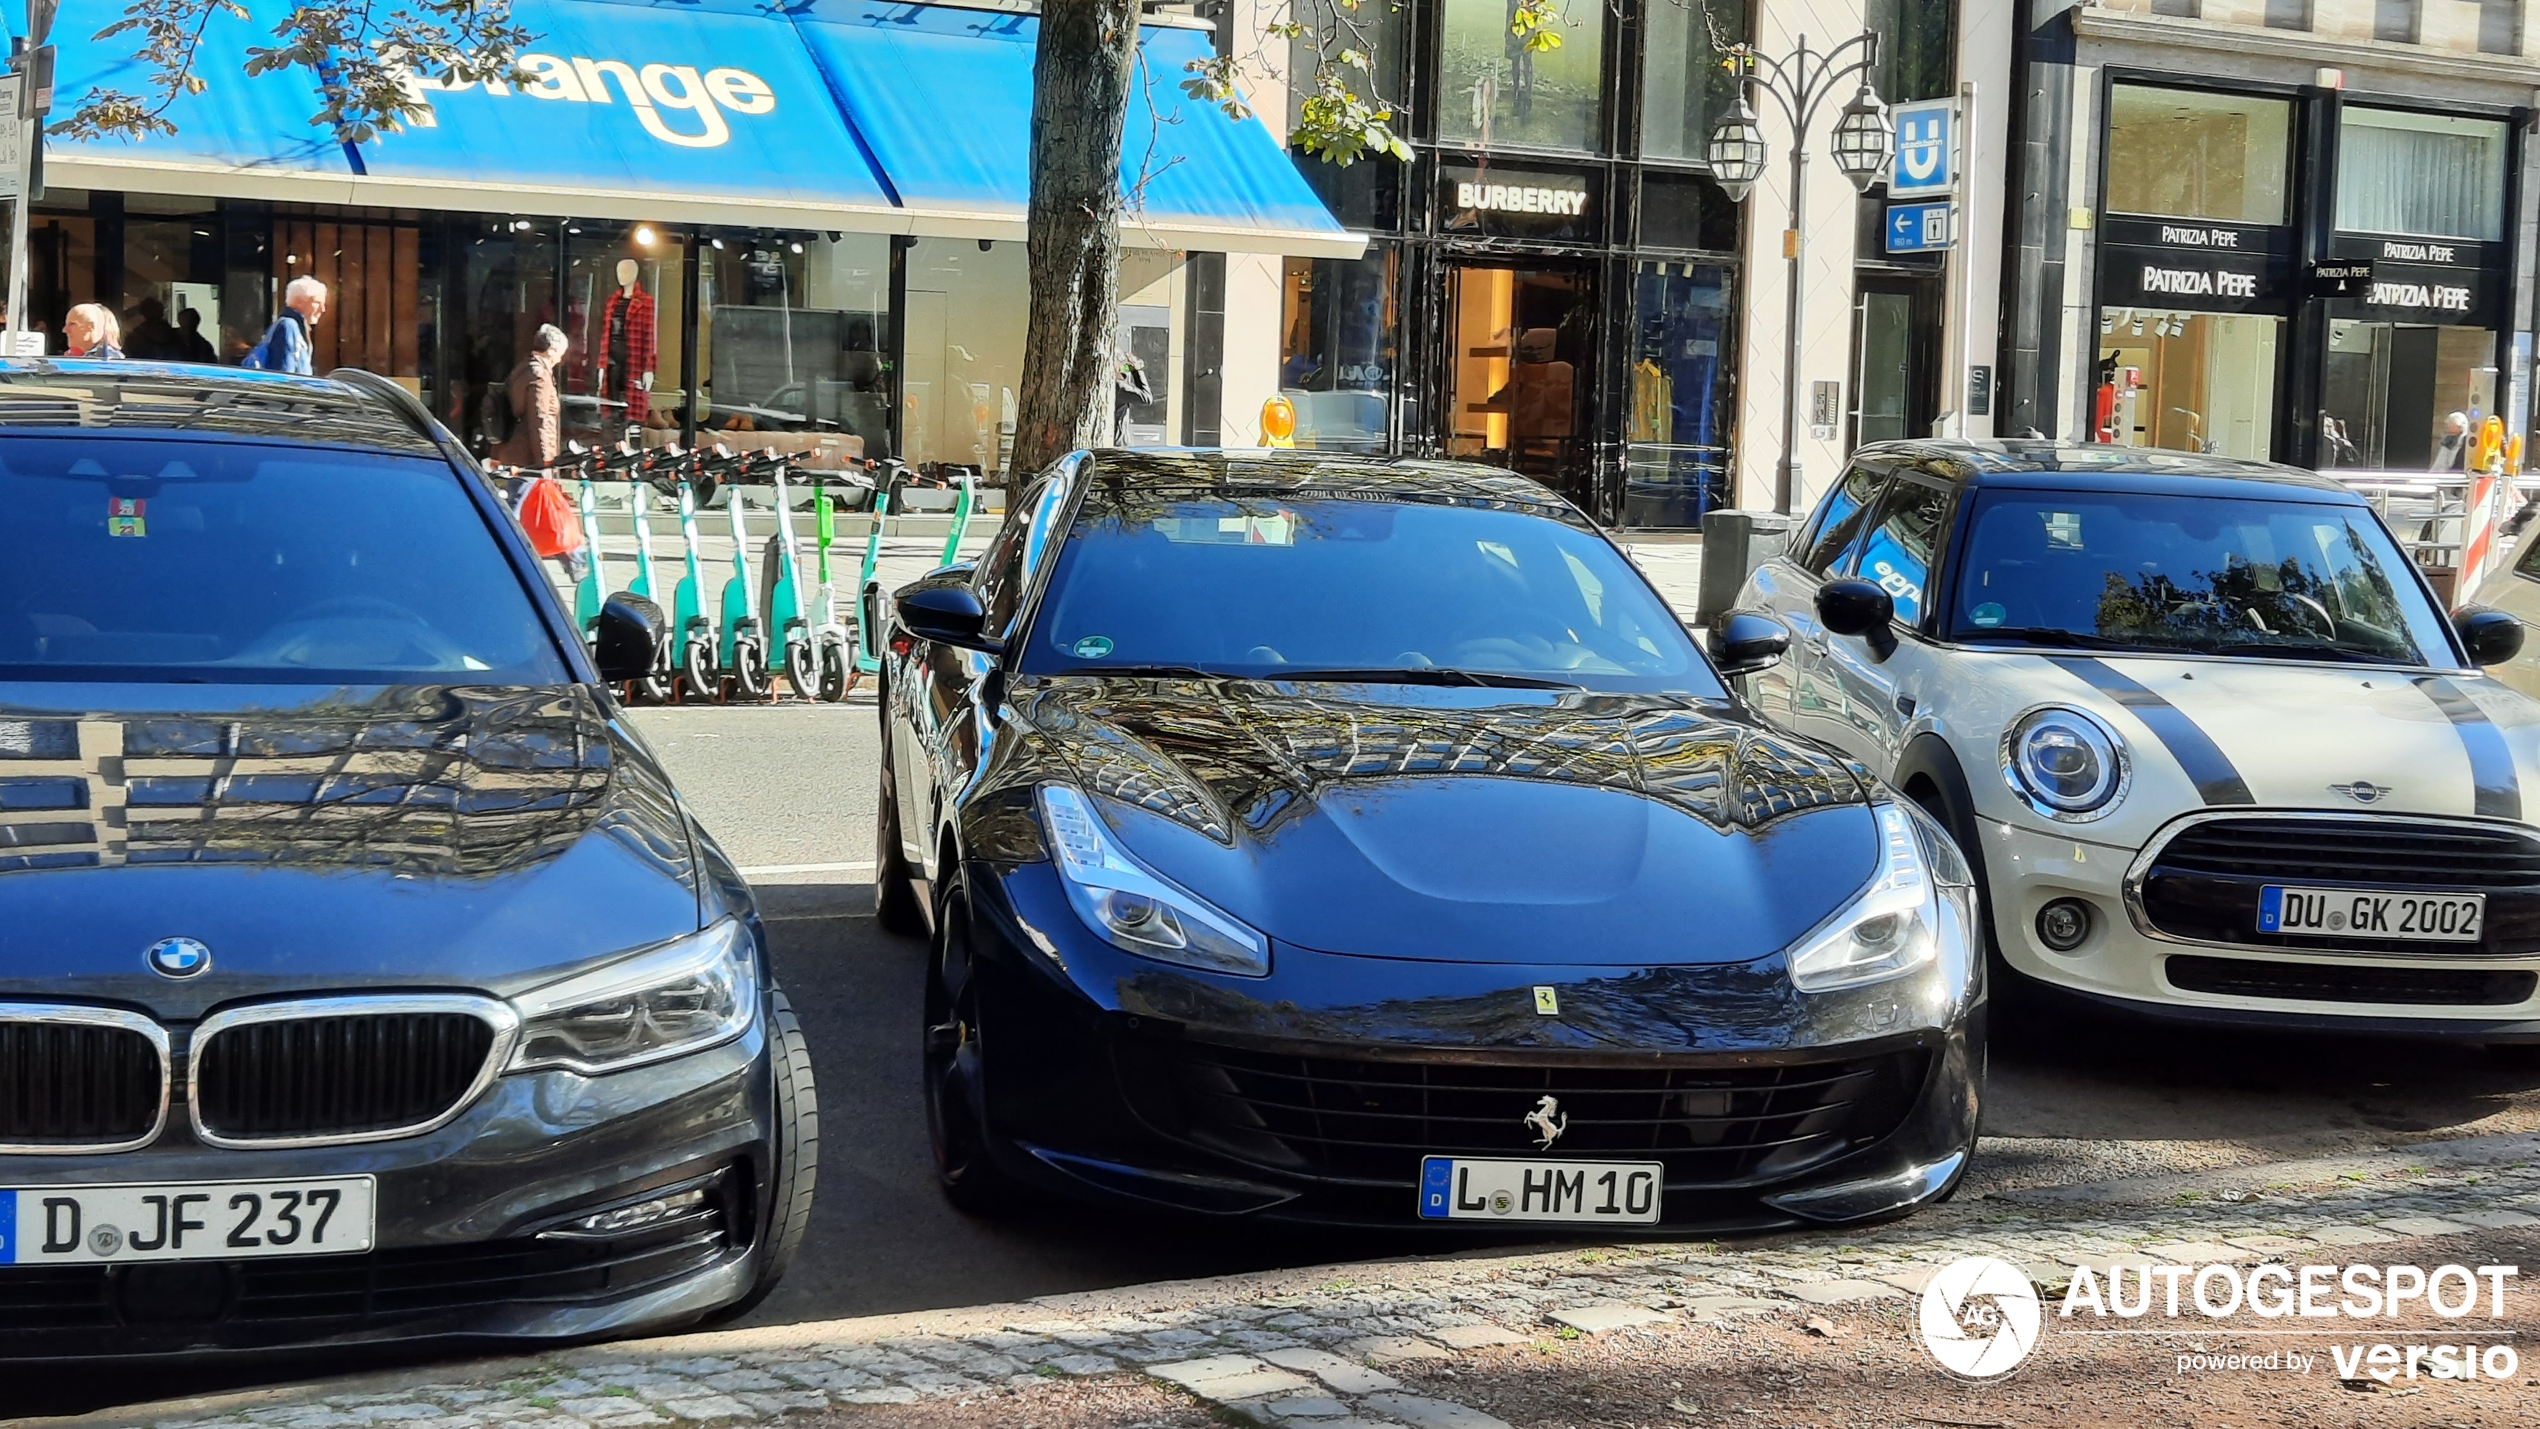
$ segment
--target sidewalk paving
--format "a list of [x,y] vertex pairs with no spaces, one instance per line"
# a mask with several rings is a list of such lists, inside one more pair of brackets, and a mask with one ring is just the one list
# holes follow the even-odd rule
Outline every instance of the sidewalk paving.
[[[2078,1186],[2028,1188],[1961,1200],[1881,1228],[1784,1234],[1731,1243],[1578,1246],[1321,1267],[1049,1297],[1033,1302],[851,1321],[703,1333],[406,1373],[354,1387],[313,1383],[61,1422],[175,1429],[629,1429],[707,1424],[745,1425],[813,1412],[806,1426],[885,1424],[968,1423],[997,1405],[996,1423],[1154,1423],[1159,1402],[1267,1424],[1454,1429],[1579,1421],[1578,1401],[1524,1394],[1525,1368],[1584,1341],[1629,1348],[1613,1372],[1677,1373],[1669,1365],[1724,1353],[1758,1394],[1770,1388],[1773,1353],[1737,1360],[1780,1337],[1791,1348],[1851,1334],[1840,1360],[1931,1369],[1909,1332],[1909,1300],[1938,1266],[1978,1253],[2013,1261],[2051,1295],[2083,1264],[2465,1256],[2485,1240],[2529,1244],[2540,1224],[2540,1134],[2511,1134],[2302,1162]],[[1105,1380],[1118,1406],[1098,1413],[1063,1384]],[[1776,1410],[1803,1424],[1834,1421],[1846,1401]],[[2178,1339],[2229,1340],[2233,1330],[2192,1323]],[[1833,1314],[1890,1326],[1876,1335],[1834,1324]],[[1122,1383],[1139,1376],[1172,1397],[1128,1393]],[[2516,1285],[2512,1303],[2530,1306],[2535,1288]],[[2053,1329],[2032,1365],[2053,1358]],[[1566,1392],[1598,1394],[1593,1375]]]

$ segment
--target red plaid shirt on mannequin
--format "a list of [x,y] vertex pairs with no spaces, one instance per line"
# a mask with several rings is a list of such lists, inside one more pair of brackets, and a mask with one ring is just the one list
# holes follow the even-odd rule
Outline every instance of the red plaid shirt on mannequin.
[[[654,372],[658,349],[654,298],[639,286],[630,293],[624,287],[612,290],[604,306],[599,337],[592,352],[598,374],[597,390],[604,399],[617,400],[622,394],[629,422],[642,423],[649,418],[649,394],[635,383],[645,374]],[[625,319],[627,363],[623,374],[610,370],[607,339],[622,311]]]

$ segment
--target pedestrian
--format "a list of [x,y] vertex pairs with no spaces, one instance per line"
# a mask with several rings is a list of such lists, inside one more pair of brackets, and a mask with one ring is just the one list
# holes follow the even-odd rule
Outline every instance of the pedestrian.
[[120,347],[120,324],[112,311],[101,304],[85,303],[72,307],[66,315],[64,329],[68,355],[73,357],[119,361],[125,356]]
[[2430,469],[2439,472],[2464,471],[2468,468],[2469,447],[2471,439],[2471,423],[2467,413],[2457,410],[2447,414],[2444,433]]
[[176,360],[182,355],[177,330],[168,320],[165,302],[154,296],[142,298],[129,315],[131,319],[123,344],[128,355],[135,360]]
[[178,333],[178,346],[177,359],[188,363],[215,364],[218,359],[211,342],[203,335],[201,328],[203,319],[201,310],[189,305],[180,309],[177,321]]
[[243,367],[301,375],[314,375],[312,333],[328,308],[328,290],[325,284],[311,275],[296,276],[285,288],[283,313],[274,320],[261,341],[240,360]]
[[[553,324],[542,324],[534,336],[530,355],[517,366],[506,380],[504,398],[511,416],[511,434],[490,451],[490,460],[518,472],[509,493],[516,512],[535,490],[539,479],[549,475],[562,454],[561,405],[557,375],[569,350],[569,338]],[[571,578],[579,581],[589,554],[576,549],[557,556]]]

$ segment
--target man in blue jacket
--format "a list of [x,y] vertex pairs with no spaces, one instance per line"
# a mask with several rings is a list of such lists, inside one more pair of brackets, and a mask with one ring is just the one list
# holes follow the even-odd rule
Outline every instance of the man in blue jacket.
[[313,276],[303,275],[292,279],[285,289],[285,307],[260,342],[241,359],[241,366],[300,375],[314,375],[312,333],[327,309],[328,287]]

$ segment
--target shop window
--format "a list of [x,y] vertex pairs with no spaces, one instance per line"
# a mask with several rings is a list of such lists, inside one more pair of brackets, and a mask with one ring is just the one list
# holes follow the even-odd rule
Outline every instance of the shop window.
[[907,250],[902,428],[908,462],[971,466],[992,477],[1006,472],[1012,453],[1028,303],[1028,279],[1024,243],[927,238]]
[[2124,445],[2210,453],[2263,461],[2271,456],[2273,407],[2283,320],[2268,316],[2208,314],[2138,309],[2110,311],[2101,336],[2094,410],[2094,439]]
[[[451,381],[447,393],[434,393],[432,403],[444,422],[481,452],[492,446],[493,434],[512,427],[506,384],[511,371],[531,352],[532,338],[540,324],[559,323],[556,282],[560,229],[554,224],[488,216],[454,222],[453,241],[465,243],[460,258],[460,292],[447,326],[454,331]],[[286,225],[276,220],[277,263],[295,256],[282,237]]]
[[[57,353],[63,351],[62,320],[71,306],[92,300],[97,290],[95,221],[85,214],[48,213],[40,211],[31,213],[28,226],[29,281],[25,328],[48,334],[48,350]],[[0,203],[0,231],[6,230],[10,207]]]
[[1599,309],[1591,270],[1582,264],[1522,268],[1475,260],[1450,266],[1447,283],[1449,356],[1446,456],[1499,464],[1585,498],[1587,425],[1582,412],[1583,374],[1592,374]]
[[1552,18],[1547,24],[1562,39],[1559,48],[1532,51],[1509,27],[1518,10],[1515,0],[1443,0],[1438,128],[1441,139],[1489,146],[1508,145],[1584,150],[1597,147],[1606,0],[1551,0]]
[[586,220],[568,225],[564,331],[572,344],[564,367],[562,392],[567,437],[592,445],[613,445],[631,430],[645,431],[656,445],[675,440],[684,416],[686,393],[680,388],[684,243],[677,233],[648,224],[623,225]]
[[2335,224],[2340,230],[2495,241],[2501,239],[2508,139],[2505,121],[2346,106],[2341,113]]
[[2459,469],[2458,450],[2445,451],[2444,440],[2455,425],[2467,431],[2495,408],[2496,334],[2486,329],[2342,320],[2332,321],[2323,388],[2322,465],[2395,470]]
[[1745,0],[1647,0],[1645,13],[1644,88],[1641,153],[1657,158],[1706,159],[1711,128],[1720,114],[1734,101],[1735,83],[1723,64],[1723,48],[1748,38]]
[[1732,252],[1738,248],[1739,209],[1718,185],[1704,175],[1645,172],[1641,182],[1640,239],[1642,246]]
[[[1311,28],[1290,41],[1287,62],[1288,119],[1291,133],[1302,121],[1305,102],[1315,94],[1317,73],[1328,55],[1334,76],[1347,91],[1370,105],[1394,109],[1389,128],[1407,140],[1412,132],[1403,72],[1409,5],[1393,0],[1350,4],[1337,0],[1302,0],[1288,17]],[[1368,155],[1346,166],[1298,152],[1291,154],[1299,170],[1339,222],[1354,229],[1398,228],[1402,165],[1383,155]],[[1338,58],[1344,51],[1364,55],[1365,65],[1344,64]]]
[[2291,109],[2288,101],[2239,95],[2118,84],[2112,91],[2106,158],[2107,206],[2111,211],[2254,224],[2281,224],[2287,220],[2287,181]]
[[283,211],[274,220],[275,263],[271,274],[273,310],[279,312],[284,290],[298,276],[314,276],[328,287],[326,314],[310,334],[313,370],[321,374],[338,367],[356,367],[400,380],[420,395],[421,354],[419,346],[420,234],[414,223],[369,222],[312,211]]
[[1390,449],[1390,413],[1398,365],[1400,248],[1373,243],[1359,259],[1287,259],[1283,287],[1281,388],[1297,411],[1296,445],[1302,448],[1379,454]]
[[880,235],[726,231],[695,245],[700,297],[698,438],[740,446],[773,446],[804,458],[804,465],[832,470],[851,458],[890,456],[888,435],[888,239]]
[[127,198],[123,243],[122,314],[123,351],[131,358],[206,363],[217,362],[223,251],[217,214],[206,201],[201,212],[146,212],[146,197]]
[[1177,440],[1186,394],[1178,380],[1182,354],[1179,336],[1188,326],[1176,318],[1189,298],[1180,260],[1173,254],[1151,249],[1130,249],[1120,254],[1116,343],[1121,365],[1114,388],[1112,443],[1122,446],[1162,446]]
[[1956,0],[1866,0],[1865,26],[1881,34],[1879,63],[1872,77],[1878,94],[1889,103],[1942,98],[1956,93],[1954,46],[1957,15]]
[[1729,434],[1733,399],[1735,269],[1721,264],[1643,262],[1636,274],[1632,355],[1627,377],[1625,525],[1647,527],[1698,527],[1704,512],[1727,503],[1731,457]]

